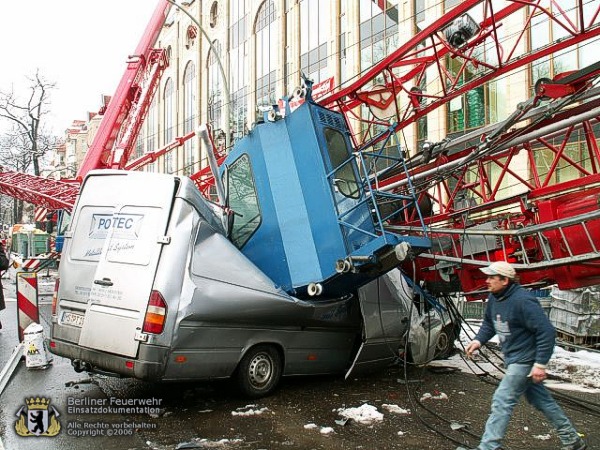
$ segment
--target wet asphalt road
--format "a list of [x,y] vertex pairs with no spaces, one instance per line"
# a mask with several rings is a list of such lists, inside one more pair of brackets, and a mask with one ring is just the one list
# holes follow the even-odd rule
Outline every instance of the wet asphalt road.
[[[489,403],[494,387],[468,374],[412,368],[393,367],[367,377],[345,380],[340,376],[284,379],[279,389],[270,397],[253,401],[239,397],[228,382],[202,383],[150,384],[128,379],[106,378],[75,373],[66,359],[56,358],[47,370],[28,370],[21,361],[0,398],[0,434],[5,449],[26,450],[38,448],[67,450],[102,449],[107,450],[201,448],[242,449],[455,449],[458,445],[447,437],[475,446],[488,413]],[[515,410],[505,448],[547,450],[559,448],[559,440],[543,418],[525,404]],[[48,398],[59,413],[60,432],[54,437],[20,437],[15,430],[16,414],[25,404],[25,398],[38,397]],[[15,301],[9,301],[7,307],[0,315],[4,327],[0,332],[0,367],[4,366],[17,342]],[[567,409],[568,413],[580,431],[585,433],[591,448],[600,448],[600,431],[597,426],[598,418],[586,412]],[[369,424],[341,420],[338,409],[362,406],[366,402],[384,414],[383,420]],[[49,332],[50,296],[40,296],[42,325]],[[410,414],[393,414],[384,409],[384,403],[411,410]],[[418,402],[424,393],[447,395],[447,399],[422,401],[422,408]],[[4,280],[7,296],[14,299],[14,285]],[[600,403],[600,394],[585,394],[586,400]],[[115,409],[121,407],[147,408],[130,413]],[[306,429],[307,424],[316,424],[315,428]],[[329,426],[333,432],[324,434]],[[153,406],[139,406],[142,402]],[[459,425],[462,431],[453,431]]]

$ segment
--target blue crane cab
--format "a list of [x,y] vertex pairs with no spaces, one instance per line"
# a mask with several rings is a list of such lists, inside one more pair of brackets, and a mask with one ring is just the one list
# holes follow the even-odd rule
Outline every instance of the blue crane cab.
[[264,122],[257,124],[247,136],[238,141],[220,168],[220,174],[226,194],[226,203],[230,211],[229,238],[240,250],[281,288],[295,296],[340,296],[350,292],[399,264],[398,254],[428,248],[430,244],[429,238],[403,236],[384,231],[377,203],[368,178],[362,174],[358,155],[353,152],[344,116],[318,105],[308,99],[292,113],[288,110],[284,118],[272,112]]

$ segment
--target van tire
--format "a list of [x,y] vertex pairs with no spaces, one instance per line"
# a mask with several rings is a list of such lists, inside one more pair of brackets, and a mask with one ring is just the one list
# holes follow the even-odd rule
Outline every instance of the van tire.
[[453,353],[455,348],[454,343],[456,337],[456,333],[452,324],[443,328],[439,334],[434,357],[436,359],[447,359]]
[[276,387],[280,379],[282,371],[282,359],[278,351],[273,346],[265,345],[259,345],[248,350],[239,364],[236,375],[238,387],[245,396],[252,398],[257,398],[265,396],[271,393]]

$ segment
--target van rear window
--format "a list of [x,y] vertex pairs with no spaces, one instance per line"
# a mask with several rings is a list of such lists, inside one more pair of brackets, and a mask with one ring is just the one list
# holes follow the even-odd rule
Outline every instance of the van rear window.
[[74,228],[74,233],[69,255],[72,259],[93,262],[98,262],[103,253],[107,261],[118,263],[145,265],[149,263],[152,249],[157,243],[157,237],[163,234],[165,230],[159,230],[162,208],[142,206],[126,206],[117,210],[113,207],[91,206],[83,206],[79,214],[78,222]]

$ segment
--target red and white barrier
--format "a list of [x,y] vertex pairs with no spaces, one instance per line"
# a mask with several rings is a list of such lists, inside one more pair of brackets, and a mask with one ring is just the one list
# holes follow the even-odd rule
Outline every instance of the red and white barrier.
[[32,323],[39,323],[38,288],[37,273],[17,272],[17,303],[18,315],[17,313],[19,342],[23,342],[24,336],[24,330]]
[[35,209],[34,216],[34,221],[37,222],[42,222],[46,221],[46,217],[48,213],[48,209],[41,207],[39,207]]
[[48,215],[48,211],[46,208],[38,207],[40,208],[36,208],[34,213],[33,214],[33,218],[34,222],[45,222],[46,220],[46,216]]
[[37,257],[31,258],[26,259],[22,264],[21,269],[29,272],[36,271],[41,267],[42,263],[51,260],[58,260],[60,257],[60,252],[53,251],[46,254]]
[[29,258],[31,259],[26,259],[23,264],[22,269],[26,270],[27,271],[33,271],[37,269],[41,264],[41,260],[39,259]]

